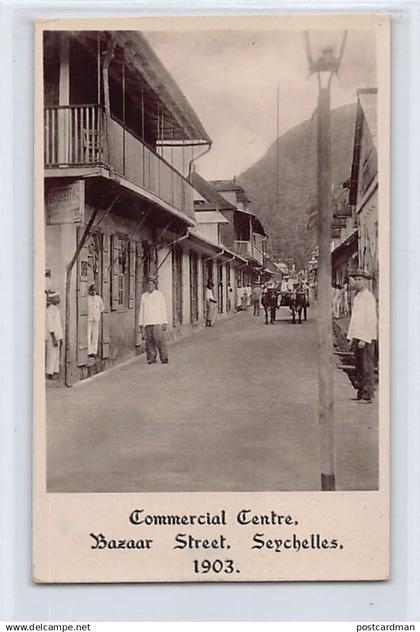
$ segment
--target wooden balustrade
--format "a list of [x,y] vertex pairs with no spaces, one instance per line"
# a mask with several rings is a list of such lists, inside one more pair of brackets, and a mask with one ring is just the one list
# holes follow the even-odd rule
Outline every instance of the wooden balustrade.
[[94,165],[102,165],[152,193],[186,215],[193,217],[193,189],[189,182],[168,163],[154,152],[133,133],[114,117],[106,117],[103,107],[98,105],[64,106],[45,108],[44,115],[44,159],[46,167],[64,167]]

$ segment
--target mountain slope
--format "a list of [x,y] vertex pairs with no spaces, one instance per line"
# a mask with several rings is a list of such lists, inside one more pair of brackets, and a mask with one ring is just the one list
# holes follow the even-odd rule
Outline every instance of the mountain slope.
[[[272,240],[274,254],[285,258],[294,256],[297,266],[302,267],[313,247],[313,237],[307,229],[308,219],[307,211],[316,203],[316,177],[317,163],[316,158],[317,118],[313,117],[283,134],[268,150],[264,156],[237,178],[244,187],[252,200],[254,209],[262,221]],[[332,184],[337,191],[350,176],[356,108],[356,103],[335,109],[331,113]],[[279,145],[279,198],[277,202],[277,182],[276,175],[277,153],[277,141]]]

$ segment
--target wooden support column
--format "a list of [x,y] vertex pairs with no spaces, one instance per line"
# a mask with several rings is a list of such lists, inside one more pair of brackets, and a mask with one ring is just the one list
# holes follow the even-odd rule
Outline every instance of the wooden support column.
[[115,51],[116,43],[115,35],[113,35],[105,51],[104,52],[102,68],[102,75],[104,99],[105,118],[104,125],[106,143],[107,153],[106,159],[107,163],[112,162],[112,150],[110,140],[110,102],[109,79],[109,67]]
[[[60,60],[59,83],[59,106],[65,106],[69,106],[70,90],[69,37],[68,33],[64,32],[60,34]],[[58,118],[57,122],[58,128],[58,161],[60,165],[64,165],[68,164],[70,159],[69,152],[69,129],[70,113],[68,107],[63,107],[58,110]]]
[[332,328],[332,291],[330,241],[332,212],[331,189],[330,105],[330,87],[328,82],[328,87],[320,88],[318,106],[318,235],[319,256],[318,261],[318,328],[319,358],[319,416],[321,459],[321,491],[335,491],[335,459],[333,393],[333,351]]

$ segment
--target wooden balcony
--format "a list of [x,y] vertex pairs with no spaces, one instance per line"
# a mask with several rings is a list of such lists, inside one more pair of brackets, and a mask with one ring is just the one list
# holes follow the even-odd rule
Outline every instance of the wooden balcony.
[[249,258],[253,256],[252,253],[252,245],[250,241],[243,241],[235,240],[234,244],[235,248],[235,250],[239,255],[244,256]]
[[263,254],[257,248],[253,247],[252,242],[248,241],[235,240],[234,244],[235,250],[238,254],[247,258],[251,258],[255,260],[263,266]]
[[87,105],[83,106],[64,106],[44,108],[44,160],[46,168],[61,167],[103,166],[157,197],[193,220],[193,188],[183,176],[167,162],[153,151],[138,137],[115,118],[107,116],[101,105]]

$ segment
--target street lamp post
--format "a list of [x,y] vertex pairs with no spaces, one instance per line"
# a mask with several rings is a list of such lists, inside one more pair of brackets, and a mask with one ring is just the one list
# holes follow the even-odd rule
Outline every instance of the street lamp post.
[[325,48],[316,61],[312,60],[308,35],[306,33],[306,47],[310,72],[317,75],[319,89],[317,115],[318,121],[317,148],[317,181],[318,203],[317,217],[318,241],[317,295],[318,303],[318,346],[319,368],[319,411],[321,491],[335,491],[335,475],[334,410],[333,401],[333,351],[332,328],[332,290],[330,244],[331,240],[332,201],[331,196],[331,149],[330,126],[330,88],[333,75],[338,72],[344,48],[346,37],[345,32],[339,58],[334,56],[332,48]]

